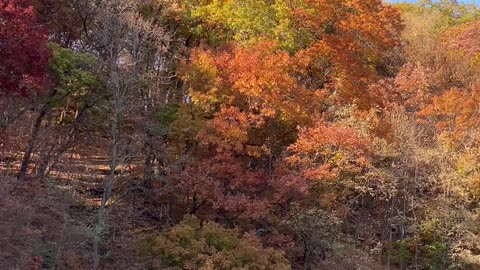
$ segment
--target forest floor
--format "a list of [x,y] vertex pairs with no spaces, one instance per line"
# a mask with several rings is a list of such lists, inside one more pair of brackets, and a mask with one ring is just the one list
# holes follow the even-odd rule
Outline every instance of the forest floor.
[[[18,171],[22,153],[15,149],[3,150],[0,154],[0,218],[0,261],[1,269],[36,269],[34,265],[39,264],[38,258],[42,256],[41,269],[89,269],[92,257],[91,250],[93,235],[93,229],[97,221],[97,215],[103,193],[103,183],[110,172],[109,157],[103,154],[109,152],[96,145],[85,145],[80,149],[74,149],[62,157],[51,172],[48,178],[40,182],[33,178],[19,184],[15,176]],[[118,269],[115,265],[130,265],[130,269],[138,269],[134,260],[138,257],[135,232],[148,227],[148,222],[141,222],[138,215],[142,211],[135,211],[139,204],[129,199],[131,194],[128,189],[118,192],[122,196],[113,198],[119,202],[108,206],[109,228],[104,237],[109,240],[101,244],[104,261],[103,269]],[[118,191],[125,182],[122,177],[117,177],[119,181],[115,187]],[[133,172],[130,168],[119,168],[131,176]],[[32,172],[34,176],[35,168],[31,168]]]

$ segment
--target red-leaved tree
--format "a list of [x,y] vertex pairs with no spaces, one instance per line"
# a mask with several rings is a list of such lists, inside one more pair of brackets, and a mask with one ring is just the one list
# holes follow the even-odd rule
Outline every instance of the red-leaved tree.
[[34,95],[43,89],[48,82],[48,63],[50,54],[47,45],[48,37],[46,28],[36,23],[36,17],[33,9],[25,0],[0,0],[0,93],[15,94],[20,94],[24,96],[30,96]]

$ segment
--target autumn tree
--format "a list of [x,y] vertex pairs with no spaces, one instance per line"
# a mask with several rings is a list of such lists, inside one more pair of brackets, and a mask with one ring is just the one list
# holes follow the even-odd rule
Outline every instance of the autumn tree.
[[304,84],[314,88],[323,89],[334,95],[334,100],[350,102],[357,100],[358,105],[369,107],[369,94],[366,90],[368,85],[378,79],[381,74],[388,75],[389,71],[382,67],[382,59],[386,58],[386,54],[399,45],[399,34],[402,29],[402,24],[400,14],[396,8],[383,4],[380,0],[358,1],[312,1],[305,1],[305,6],[294,10],[299,27],[303,28],[313,37],[311,43],[297,54],[300,63],[298,69],[299,75],[303,78]]
[[0,40],[2,41],[0,45],[0,91],[4,93],[17,94],[32,97],[38,96],[45,92],[45,88],[48,83],[48,62],[50,57],[50,53],[47,44],[47,29],[41,25],[37,23],[35,11],[26,1],[18,0],[2,0],[0,3],[0,22],[2,26],[0,32]]
[[302,5],[302,1],[247,1],[230,0],[226,1],[206,1],[202,2],[194,1],[183,1],[180,6],[180,11],[184,18],[184,20],[190,27],[192,36],[198,39],[203,39],[213,46],[221,46],[222,44],[233,40],[241,44],[246,44],[254,42],[260,38],[266,38],[278,42],[281,47],[290,51],[295,51],[307,44],[309,37],[307,33],[295,27],[294,16],[292,12],[292,8]]
[[359,173],[369,164],[368,151],[368,141],[359,134],[353,129],[324,124],[319,124],[311,129],[301,129],[297,142],[289,146],[288,150],[292,153],[285,161],[295,167],[300,168],[307,179],[318,181],[336,181],[342,174]]
[[310,121],[308,117],[321,112],[321,105],[324,95],[322,91],[309,91],[297,82],[294,71],[295,61],[286,52],[279,50],[276,44],[268,41],[264,41],[245,47],[234,47],[230,50],[216,53],[212,51],[195,50],[192,54],[192,63],[191,68],[185,76],[186,86],[194,104],[215,118],[207,124],[205,129],[198,134],[203,144],[217,145],[219,152],[232,151],[249,156],[258,157],[272,154],[277,155],[282,151],[284,147],[294,140],[296,132],[296,125],[307,125]]
[[448,144],[467,147],[473,144],[478,143],[476,139],[476,129],[479,123],[476,119],[478,112],[477,104],[479,97],[479,90],[477,85],[467,90],[455,88],[447,91],[439,96],[433,97],[432,103],[426,106],[418,113],[422,118],[426,118],[434,124],[439,132],[439,136]]
[[[268,221],[274,215],[287,213],[292,202],[299,202],[306,198],[309,193],[310,185],[300,176],[293,171],[283,170],[278,170],[271,176],[262,171],[249,168],[229,154],[219,154],[210,160],[197,162],[186,166],[185,170],[178,175],[173,188],[182,195],[183,202],[189,207],[188,211],[192,214],[198,214],[203,213],[208,216],[212,216],[230,226],[246,226],[252,228]],[[243,222],[250,221],[249,225]]]
[[[32,7],[26,1],[4,1],[0,2],[0,21],[4,27],[0,31],[0,40],[2,40],[0,51],[0,91],[4,93],[17,94],[34,99],[39,96],[43,96],[49,83],[48,70],[48,64],[50,56],[50,52],[47,46],[47,30],[36,22],[36,15]],[[46,113],[45,105],[42,107],[31,131],[31,137],[25,152],[18,179],[23,180],[28,166],[35,142],[37,138],[42,120]],[[54,96],[54,92],[49,91],[48,97]]]

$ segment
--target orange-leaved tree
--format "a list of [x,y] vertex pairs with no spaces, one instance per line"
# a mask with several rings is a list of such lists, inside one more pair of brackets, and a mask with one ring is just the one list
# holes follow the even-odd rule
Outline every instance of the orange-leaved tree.
[[297,125],[305,126],[311,123],[311,116],[319,113],[325,93],[321,91],[312,91],[299,84],[295,72],[295,60],[285,52],[278,49],[275,43],[264,40],[256,44],[245,47],[230,45],[226,49],[215,52],[211,50],[201,49],[193,50],[191,68],[185,77],[194,104],[211,113],[213,118],[199,135],[199,139],[205,144],[215,145],[220,152],[227,150],[258,157],[265,154],[269,155],[272,150],[276,151],[294,141]]
[[305,178],[316,181],[324,181],[335,180],[345,174],[357,174],[370,165],[369,159],[368,140],[353,128],[324,123],[318,123],[315,127],[301,129],[298,140],[287,148],[291,154],[285,160],[288,164],[300,170],[303,174]]
[[348,0],[344,1],[328,0],[306,0],[304,7],[299,8],[294,11],[298,20],[297,24],[307,30],[314,39],[308,47],[301,51],[297,55],[299,65],[298,69],[306,82],[316,88],[324,88],[335,94],[335,99],[342,102],[350,102],[357,100],[358,104],[365,107],[370,106],[369,96],[367,86],[378,79],[380,73],[389,73],[383,70],[385,56],[399,45],[399,34],[403,27],[400,15],[397,9],[392,6],[383,4],[381,0]]
[[475,85],[469,89],[462,89],[454,88],[447,91],[438,96],[433,97],[431,104],[427,104],[419,113],[419,117],[434,123],[439,132],[440,138],[446,142],[451,146],[459,146],[478,143],[478,128],[480,124],[480,110],[478,106],[480,102],[480,85]]

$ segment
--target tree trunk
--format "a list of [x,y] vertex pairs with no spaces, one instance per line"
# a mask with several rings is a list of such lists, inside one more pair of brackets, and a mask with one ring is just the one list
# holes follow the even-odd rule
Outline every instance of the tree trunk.
[[120,117],[123,110],[123,102],[121,89],[119,81],[119,74],[115,71],[111,71],[111,81],[113,89],[112,113],[111,134],[111,147],[110,173],[104,185],[104,190],[98,215],[98,220],[95,227],[93,247],[93,270],[98,270],[100,263],[99,245],[102,240],[104,232],[107,227],[107,216],[106,205],[110,197],[115,177],[115,173],[119,158],[118,148],[119,150],[119,137],[120,133],[119,124]]
[[59,146],[56,151],[54,145],[47,154],[46,152],[42,157],[39,168],[37,172],[37,176],[39,179],[43,179],[48,176],[52,167],[54,167],[60,158],[71,146],[71,144],[75,136],[78,125],[80,124],[88,108],[89,108],[93,105],[85,104],[82,108],[77,114],[75,118],[75,121],[69,131],[65,140],[64,141],[63,145]]
[[144,174],[143,185],[145,189],[152,189],[152,183],[154,171],[154,166],[155,156],[153,148],[154,138],[150,131],[149,133],[147,130],[147,139],[145,143],[145,148],[146,154],[145,159]]
[[[44,178],[44,174],[47,170],[50,158],[55,147],[55,145],[48,140],[45,143],[44,147],[40,150],[40,159],[38,163],[38,167],[36,175],[38,179],[43,180]],[[51,127],[52,117],[52,115],[49,111],[47,114],[47,122],[45,128],[47,130]]]
[[26,149],[22,160],[18,177],[18,181],[24,181],[26,177],[27,170],[30,163],[32,153],[38,138],[38,135],[40,131],[42,122],[46,114],[49,112],[50,108],[49,100],[56,94],[56,90],[52,90],[48,96],[39,113],[36,119],[32,129],[31,136]]

